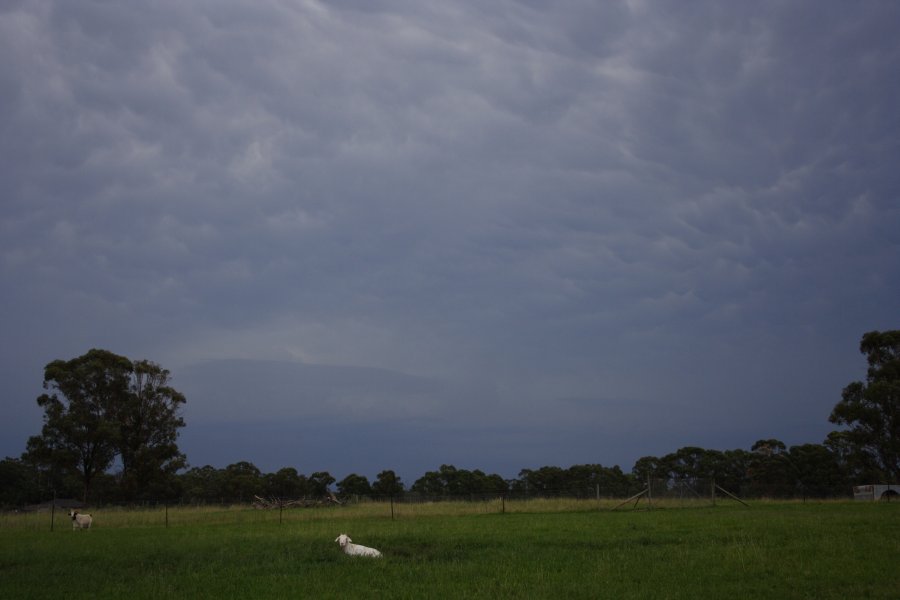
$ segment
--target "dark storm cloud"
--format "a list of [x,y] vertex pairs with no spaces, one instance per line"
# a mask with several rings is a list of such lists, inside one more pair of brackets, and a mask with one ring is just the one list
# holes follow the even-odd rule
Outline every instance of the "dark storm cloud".
[[[893,32],[900,10],[890,3],[590,3],[256,2],[120,4],[36,1],[5,3],[0,15],[0,146],[4,375],[16,399],[8,454],[16,454],[37,424],[32,404],[43,364],[97,347],[163,363],[190,389],[191,424],[212,428],[215,402],[238,423],[248,395],[210,383],[240,360],[304,362],[293,375],[248,373],[248,387],[260,389],[258,414],[282,411],[285,385],[328,365],[371,389],[366,395],[331,378],[315,416],[333,424],[349,406],[369,406],[353,422],[361,436],[367,419],[397,420],[407,432],[452,417],[454,436],[475,424],[507,430],[508,455],[523,452],[538,426],[574,442],[552,460],[621,462],[686,444],[747,446],[759,437],[782,436],[789,442],[819,441],[841,387],[862,372],[855,346],[864,330],[895,328],[900,269],[897,156],[900,47]],[[415,394],[394,393],[406,379],[432,382]],[[624,449],[612,434],[629,430],[647,433]],[[433,460],[453,461],[447,449]]]

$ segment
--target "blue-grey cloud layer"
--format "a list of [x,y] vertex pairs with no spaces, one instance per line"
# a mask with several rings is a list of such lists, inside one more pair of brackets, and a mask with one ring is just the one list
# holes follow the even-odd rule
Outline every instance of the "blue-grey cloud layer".
[[[313,410],[289,416],[351,422],[358,435],[392,421],[399,431],[431,430],[436,464],[470,459],[450,443],[462,431],[505,431],[507,452],[534,460],[535,431],[546,431],[547,462],[623,462],[688,443],[745,446],[761,436],[819,442],[842,386],[863,373],[855,344],[865,330],[895,328],[900,304],[900,78],[899,7],[893,3],[626,3],[216,2],[130,4],[25,0],[0,7],[0,273],[3,289],[3,374],[11,412],[0,453],[18,454],[41,420],[34,403],[44,363],[99,347],[163,363],[190,392],[184,444],[203,462],[220,457],[190,431],[281,415],[282,402],[261,393],[249,410],[246,395],[216,388],[210,368],[234,368],[233,359],[301,363],[336,369],[369,391],[331,379]],[[280,459],[246,443],[240,453],[274,469]],[[487,432],[464,444],[473,456],[493,438]],[[395,396],[395,385],[413,380],[423,389]]]

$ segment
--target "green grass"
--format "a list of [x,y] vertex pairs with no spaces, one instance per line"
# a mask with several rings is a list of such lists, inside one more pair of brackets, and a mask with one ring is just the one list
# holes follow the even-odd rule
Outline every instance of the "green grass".
[[[61,520],[50,533],[48,515],[6,516],[0,520],[0,598],[367,598],[767,598],[899,598],[900,590],[900,504],[857,503],[757,504],[749,509],[734,505],[646,511],[598,511],[595,504],[565,505],[563,512],[542,512],[553,505],[509,504],[505,515],[488,502],[478,507],[457,504],[401,505],[393,522],[384,504],[330,509],[285,511],[281,524],[277,511],[169,509],[169,528],[164,528],[163,511],[95,511],[94,530],[74,532]],[[342,532],[385,553],[381,561],[342,555],[333,539]]]

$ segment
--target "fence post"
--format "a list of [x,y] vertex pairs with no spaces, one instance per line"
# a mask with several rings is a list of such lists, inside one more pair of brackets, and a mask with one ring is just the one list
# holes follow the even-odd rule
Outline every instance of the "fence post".
[[502,497],[501,498],[502,514],[505,514],[505,494],[504,494],[500,496]]
[[55,488],[54,490],[51,509],[51,526],[50,531],[53,532],[54,530],[55,513],[56,495]]
[[394,518],[394,498],[392,493],[390,496],[391,521],[392,520],[393,522]]
[[164,504],[165,508],[165,527],[167,528],[169,527],[168,510],[168,503],[166,500]]
[[713,479],[711,485],[711,495],[712,505],[716,507],[716,486],[715,479]]
[[652,509],[652,480],[650,475],[648,475],[647,480],[647,493],[648,505],[649,509]]

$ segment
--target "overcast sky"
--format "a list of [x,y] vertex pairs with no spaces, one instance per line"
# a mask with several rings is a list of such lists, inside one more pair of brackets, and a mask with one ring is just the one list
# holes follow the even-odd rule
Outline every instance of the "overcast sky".
[[42,424],[36,399],[48,361],[74,358],[96,347],[163,365],[187,399],[181,445],[193,467],[249,460],[267,472],[286,466],[342,476],[394,468],[407,483],[445,463],[513,476],[522,468],[597,462],[629,471],[637,458],[692,446],[747,449],[761,437],[816,444],[833,428],[826,420],[844,385],[866,374],[858,340],[865,331],[900,328],[900,2],[681,2],[340,0],[159,0],[152,2],[4,0],[0,8],[0,370],[4,416],[0,421],[0,456],[18,456]]

